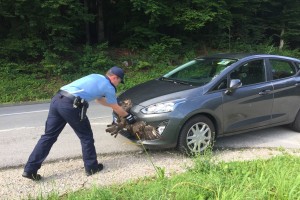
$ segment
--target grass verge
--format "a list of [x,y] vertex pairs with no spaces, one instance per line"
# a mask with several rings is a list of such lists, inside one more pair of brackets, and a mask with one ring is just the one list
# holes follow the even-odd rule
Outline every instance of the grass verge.
[[[0,104],[7,104],[24,102],[48,100],[64,85],[69,83],[88,74],[75,74],[66,76],[46,78],[39,78],[34,74],[28,75],[24,74],[12,75],[1,75],[2,77],[0,91],[1,95],[0,98]],[[173,68],[172,66],[168,66],[163,69],[158,69],[150,70],[146,72],[142,70],[137,71],[128,69],[126,69],[125,84],[120,84],[118,87],[118,92],[121,92],[133,86],[151,79],[157,78]],[[100,71],[95,73],[106,74]]]
[[248,199],[261,199],[292,200],[300,199],[300,176],[299,172],[300,164],[300,158],[296,156],[285,154],[286,155],[277,156],[267,160],[263,160],[226,162],[214,162],[210,156],[198,156],[195,160],[195,167],[189,170],[185,173],[176,175],[169,178],[164,176],[159,175],[155,177],[144,178],[134,182],[130,182],[126,184],[107,187],[100,187],[94,186],[93,188],[69,193],[63,196],[58,196],[56,193],[44,198],[39,199],[66,199],[70,200],[81,199],[120,199],[124,200],[129,199],[183,199],[216,199],[220,200]]

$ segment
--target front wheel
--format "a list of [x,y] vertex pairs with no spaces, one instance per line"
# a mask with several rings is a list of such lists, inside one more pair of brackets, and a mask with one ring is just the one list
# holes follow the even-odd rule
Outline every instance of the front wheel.
[[178,144],[178,147],[181,152],[188,155],[193,155],[203,153],[208,147],[212,147],[215,137],[215,128],[211,120],[208,118],[204,116],[197,116],[186,122],[186,123],[183,127],[180,133]]
[[300,132],[300,110],[299,110],[294,120],[295,121],[291,123],[290,126],[291,129],[297,132]]

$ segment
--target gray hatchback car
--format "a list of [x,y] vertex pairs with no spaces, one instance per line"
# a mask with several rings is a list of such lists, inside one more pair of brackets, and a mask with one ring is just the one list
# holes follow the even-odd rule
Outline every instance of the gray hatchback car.
[[300,131],[300,60],[294,58],[264,54],[216,54],[210,56],[200,57],[185,63],[159,78],[138,85],[124,92],[118,98],[119,102],[130,98],[133,104],[131,113],[155,128],[156,132],[160,137],[155,139],[138,141],[148,148],[177,148],[184,153],[191,154],[200,153],[212,145],[217,137],[245,132],[270,127],[287,124],[295,131]]

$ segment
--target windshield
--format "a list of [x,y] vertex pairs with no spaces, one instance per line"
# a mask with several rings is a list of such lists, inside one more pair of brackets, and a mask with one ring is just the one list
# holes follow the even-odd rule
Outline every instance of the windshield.
[[162,77],[162,80],[173,81],[179,83],[194,85],[201,86],[209,82],[219,75],[222,71],[233,63],[237,61],[237,60],[232,59],[216,58],[202,58],[204,59],[199,59],[193,60],[180,66],[166,74]]

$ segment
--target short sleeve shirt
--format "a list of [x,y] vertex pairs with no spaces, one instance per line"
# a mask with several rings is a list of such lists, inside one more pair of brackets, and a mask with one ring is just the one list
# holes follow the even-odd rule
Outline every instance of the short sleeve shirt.
[[91,74],[89,75],[81,78],[69,84],[62,87],[61,86],[61,90],[67,91],[75,96],[79,96],[89,102],[93,100],[105,97],[108,104],[113,104],[117,103],[116,94],[116,90],[114,86],[107,77],[104,76],[99,74]]

